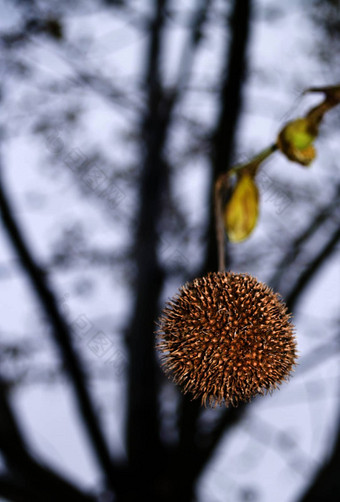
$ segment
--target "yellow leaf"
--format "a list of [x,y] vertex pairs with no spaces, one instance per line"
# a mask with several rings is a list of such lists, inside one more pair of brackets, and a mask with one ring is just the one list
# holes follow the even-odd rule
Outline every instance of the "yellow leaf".
[[247,172],[245,172],[240,175],[230,199],[225,208],[224,221],[225,219],[225,226],[228,237],[231,242],[239,242],[244,240],[250,235],[256,224],[258,217],[259,196],[258,189],[252,176]]
[[307,118],[300,118],[288,123],[281,131],[278,137],[277,144],[280,150],[292,161],[298,162],[303,165],[309,165],[311,161],[315,158],[315,150],[312,144],[317,135],[317,125],[314,120],[309,119]]

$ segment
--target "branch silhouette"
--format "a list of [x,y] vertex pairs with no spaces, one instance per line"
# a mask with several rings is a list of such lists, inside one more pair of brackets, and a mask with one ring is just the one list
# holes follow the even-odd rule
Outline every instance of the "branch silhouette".
[[71,333],[69,327],[60,312],[57,301],[48,282],[46,274],[36,263],[25,241],[24,237],[14,216],[14,212],[7,195],[0,175],[0,204],[2,220],[9,240],[20,261],[22,268],[30,283],[40,305],[52,327],[53,338],[60,353],[74,390],[74,396],[83,422],[86,428],[91,445],[99,463],[105,474],[108,486],[118,488],[120,479],[118,468],[114,464],[110,456],[106,441],[98,422],[98,416],[88,391],[85,372],[73,346],[71,340]]
[[55,472],[37,461],[29,452],[29,450],[24,440],[11,407],[8,396],[5,382],[0,381],[0,405],[1,409],[0,420],[0,448],[6,464],[12,475],[10,475],[0,478],[0,494],[10,496],[10,500],[34,500],[41,502],[48,500],[55,502],[62,500],[73,500],[79,502],[90,502],[96,500],[92,496],[82,492]]

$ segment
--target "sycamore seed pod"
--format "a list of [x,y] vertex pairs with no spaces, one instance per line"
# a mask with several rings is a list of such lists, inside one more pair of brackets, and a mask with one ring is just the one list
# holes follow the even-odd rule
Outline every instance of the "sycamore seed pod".
[[190,393],[194,399],[200,398],[203,405],[213,406],[217,404],[236,405],[240,402],[249,400],[257,394],[263,394],[274,389],[281,383],[287,379],[296,361],[296,344],[293,327],[286,306],[270,288],[249,275],[220,272],[209,274],[183,286],[176,297],[172,298],[163,311],[158,324],[157,345],[164,370],[182,389],[186,393]]

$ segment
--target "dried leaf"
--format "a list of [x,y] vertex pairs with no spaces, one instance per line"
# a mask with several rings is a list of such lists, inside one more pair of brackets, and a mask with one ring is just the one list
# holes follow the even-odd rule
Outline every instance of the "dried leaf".
[[307,166],[313,161],[316,155],[316,153],[315,149],[313,145],[310,145],[305,148],[300,150],[296,149],[294,152],[294,160],[302,165]]
[[281,131],[278,137],[277,144],[279,148],[290,160],[308,166],[315,157],[315,150],[312,144],[318,133],[317,124],[315,120],[304,118],[300,118],[288,123]]
[[231,242],[239,242],[244,240],[250,235],[256,224],[258,218],[259,206],[259,193],[253,177],[249,172],[243,172],[239,177],[230,199],[225,208],[225,213],[224,217],[226,230],[228,237]]

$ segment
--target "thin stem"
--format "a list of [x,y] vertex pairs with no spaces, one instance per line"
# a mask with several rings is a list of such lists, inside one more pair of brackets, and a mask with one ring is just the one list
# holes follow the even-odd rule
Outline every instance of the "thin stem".
[[214,189],[214,204],[215,214],[216,234],[218,253],[218,271],[225,271],[225,236],[223,216],[223,196],[226,192],[229,185],[229,173],[224,173],[217,178]]
[[230,175],[238,173],[241,169],[246,169],[250,171],[255,171],[254,174],[256,173],[258,169],[262,162],[278,149],[277,143],[274,143],[257,154],[249,161],[245,163],[239,164],[234,166],[228,171]]

